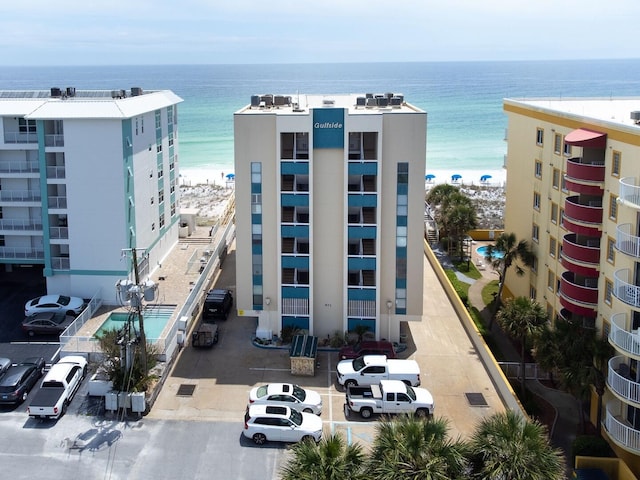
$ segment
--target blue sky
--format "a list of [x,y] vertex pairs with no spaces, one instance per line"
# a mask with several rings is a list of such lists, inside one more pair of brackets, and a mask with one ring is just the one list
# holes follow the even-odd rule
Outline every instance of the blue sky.
[[133,0],[88,1],[84,0],[4,0],[0,6],[1,50],[0,65],[61,65],[242,63],[307,63],[330,62],[580,59],[597,58],[639,58],[635,35],[640,17],[640,0],[325,0],[321,2],[282,0]]

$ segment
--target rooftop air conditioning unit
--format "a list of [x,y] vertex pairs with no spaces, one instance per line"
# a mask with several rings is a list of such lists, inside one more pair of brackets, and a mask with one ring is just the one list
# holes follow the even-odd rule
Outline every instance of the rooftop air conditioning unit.
[[75,87],[66,87],[66,95],[69,97],[75,97],[76,93],[76,91]]
[[56,98],[61,97],[62,92],[60,88],[56,87],[52,87],[50,91],[51,93],[51,97]]
[[639,124],[640,122],[640,111],[632,111],[630,114],[630,118],[637,124]]
[[143,94],[143,89],[139,87],[131,87],[131,96],[139,96]]

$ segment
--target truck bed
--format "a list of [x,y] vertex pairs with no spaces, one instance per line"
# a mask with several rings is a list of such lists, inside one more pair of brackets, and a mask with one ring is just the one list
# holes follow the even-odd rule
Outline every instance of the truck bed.
[[36,393],[29,405],[32,412],[38,414],[33,410],[42,408],[49,409],[53,409],[65,393],[65,389],[61,387],[49,387],[47,388],[40,388]]
[[195,348],[211,348],[218,340],[217,325],[212,323],[202,322],[192,331],[191,345]]
[[382,394],[379,385],[373,385],[369,386],[357,386],[349,387],[347,391],[347,399],[382,399]]

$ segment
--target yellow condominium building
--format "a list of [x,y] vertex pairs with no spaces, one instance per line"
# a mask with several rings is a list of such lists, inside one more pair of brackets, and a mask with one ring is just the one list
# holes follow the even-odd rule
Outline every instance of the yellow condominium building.
[[322,338],[341,332],[367,329],[377,339],[399,340],[399,321],[421,320],[423,283],[424,179],[426,151],[426,113],[406,102],[401,94],[271,95],[252,95],[250,104],[234,114],[237,245],[236,299],[239,315],[257,317],[257,336],[263,338],[279,335],[286,329],[300,329]]
[[[640,132],[640,99],[566,99],[504,100],[504,110],[508,117],[508,152],[506,162],[508,174],[505,214],[505,230],[531,242],[536,255],[535,264],[523,277],[508,276],[506,287],[512,295],[531,297],[546,307],[550,317],[559,321],[566,320],[596,327],[615,349],[614,356],[608,361],[607,388],[603,403],[602,422],[604,435],[619,455],[637,472],[640,467]],[[592,422],[597,418],[592,401]]]

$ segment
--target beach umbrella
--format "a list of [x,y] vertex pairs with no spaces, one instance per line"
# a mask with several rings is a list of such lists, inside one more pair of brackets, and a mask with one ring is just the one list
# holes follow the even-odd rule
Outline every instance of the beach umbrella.
[[462,179],[462,176],[458,174],[455,174],[451,176],[451,180],[454,182],[458,181]]
[[480,176],[480,180],[481,182],[485,182],[489,179],[493,177],[492,176],[487,174]]
[[231,180],[235,178],[235,174],[234,173],[230,173],[226,175],[226,178],[230,180]]
[[432,174],[429,174],[425,175],[425,180],[430,181],[434,180],[436,177],[436,176]]

